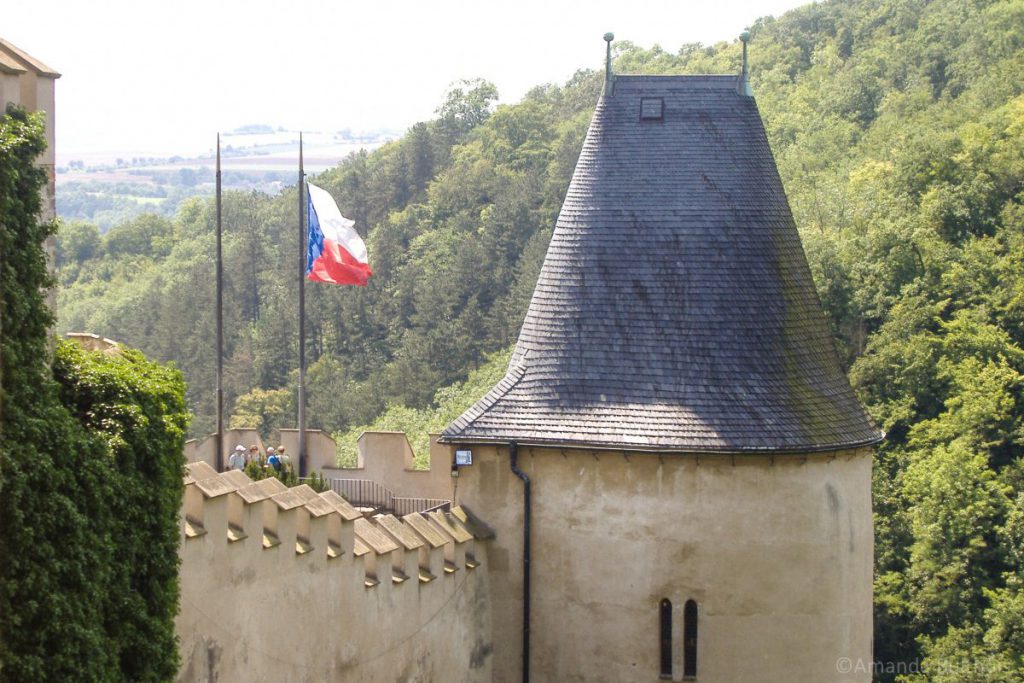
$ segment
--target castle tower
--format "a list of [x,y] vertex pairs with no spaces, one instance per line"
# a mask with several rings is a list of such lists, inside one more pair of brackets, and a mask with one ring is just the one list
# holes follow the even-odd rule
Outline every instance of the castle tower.
[[47,148],[38,162],[48,174],[47,193],[40,220],[47,221],[55,218],[55,135],[54,130],[55,80],[60,78],[60,74],[4,39],[0,38],[0,114],[4,111],[8,103],[18,104],[29,111],[44,111],[46,115],[45,133]]
[[[4,113],[9,102],[18,105],[30,112],[45,111],[45,130],[46,148],[38,160],[38,164],[45,171],[47,179],[39,218],[43,223],[56,219],[55,130],[55,81],[62,75],[6,40],[0,37],[0,116]],[[51,235],[44,244],[51,272],[54,268],[56,252],[55,238]],[[48,305],[52,311],[56,311],[56,290],[51,288],[47,295]]]
[[[742,76],[613,76],[609,74],[558,220],[507,374],[489,393],[445,430],[442,440],[472,454],[472,465],[459,467],[459,498],[495,527],[497,535],[489,551],[494,621],[495,681],[522,680],[525,667],[536,681],[638,681],[663,679],[709,681],[870,681],[872,577],[871,447],[880,440],[842,372],[754,99]],[[867,673],[841,673],[846,659],[867,665]]]

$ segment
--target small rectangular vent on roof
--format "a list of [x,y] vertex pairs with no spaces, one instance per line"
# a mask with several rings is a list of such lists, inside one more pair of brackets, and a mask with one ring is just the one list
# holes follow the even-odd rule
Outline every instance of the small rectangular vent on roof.
[[664,102],[663,98],[646,97],[642,97],[640,101],[640,121],[662,121],[664,118]]

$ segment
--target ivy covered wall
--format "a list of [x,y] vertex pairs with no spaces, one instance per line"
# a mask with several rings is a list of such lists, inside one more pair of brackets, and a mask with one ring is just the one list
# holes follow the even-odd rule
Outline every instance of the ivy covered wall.
[[37,221],[45,175],[33,164],[44,148],[43,117],[11,107],[0,119],[0,458],[0,681],[165,681],[176,675],[178,657],[173,628],[178,598],[177,516],[182,496],[182,447],[188,417],[184,402],[184,382],[178,370],[149,362],[139,352],[126,349],[115,355],[86,352],[70,343],[60,343],[52,355],[47,341],[53,314],[46,308],[45,291],[51,284],[42,244],[55,226]]

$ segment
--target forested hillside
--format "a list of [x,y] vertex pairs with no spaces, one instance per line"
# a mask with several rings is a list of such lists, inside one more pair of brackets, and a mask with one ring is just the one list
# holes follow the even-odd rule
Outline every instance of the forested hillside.
[[[751,26],[752,82],[820,293],[853,384],[887,436],[876,463],[876,659],[883,663],[878,680],[895,680],[898,662],[920,661],[931,673],[907,674],[905,681],[1019,681],[1024,679],[1024,420],[1024,4],[1024,0],[856,0],[812,5]],[[318,178],[366,236],[375,273],[367,289],[307,287],[310,327],[309,412],[311,425],[338,432],[380,418],[390,425],[430,425],[457,406],[437,390],[459,380],[515,338],[600,87],[600,74],[582,70],[563,86],[539,86],[518,104],[494,108],[495,90],[484,81],[452,89],[433,120],[413,126],[402,139],[370,154],[358,154]],[[123,340],[158,358],[176,360],[187,376],[197,432],[209,431],[213,417],[213,217],[210,202],[193,201],[172,220],[148,217],[117,227],[101,238],[91,225],[66,225],[61,238],[61,330],[88,330]],[[233,422],[273,427],[292,423],[296,342],[296,198],[294,189],[277,198],[231,193],[225,199],[228,352],[227,391]],[[647,50],[622,42],[616,44],[615,71],[657,73],[738,72],[739,43]]]
[[[437,389],[461,378],[490,351],[507,346],[515,335],[601,84],[592,74],[582,74],[565,88],[539,87],[521,104],[492,111],[497,92],[483,80],[454,87],[438,110],[438,119],[413,126],[405,137],[370,154],[360,153],[313,180],[336,195],[340,206],[367,238],[375,275],[367,288],[307,286],[309,422],[332,431],[375,418],[387,401],[417,407],[429,405]],[[149,215],[113,228],[102,238],[91,224],[66,224],[60,238],[61,291],[59,302],[61,331],[87,329],[136,345],[155,357],[175,360],[187,376],[196,434],[213,428],[213,202],[193,199],[172,220]],[[256,420],[269,429],[294,424],[294,377],[297,355],[297,207],[294,187],[277,197],[229,192],[224,199],[226,302],[226,395],[234,423]]]

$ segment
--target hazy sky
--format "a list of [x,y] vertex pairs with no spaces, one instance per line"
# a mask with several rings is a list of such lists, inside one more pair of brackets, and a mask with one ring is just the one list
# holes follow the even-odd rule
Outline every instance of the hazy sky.
[[141,154],[173,151],[196,152],[210,147],[215,133],[254,122],[305,130],[373,129],[383,127],[402,129],[433,114],[450,82],[480,76],[497,84],[503,102],[514,102],[535,84],[565,81],[578,67],[602,68],[605,32],[647,47],[656,43],[673,52],[684,42],[712,43],[733,38],[759,16],[781,14],[807,0],[668,0],[519,0],[512,2],[449,0],[333,0],[203,0],[90,0],[9,0],[3,9],[0,35],[63,74],[57,85],[57,149],[63,159],[76,152],[110,150]]

